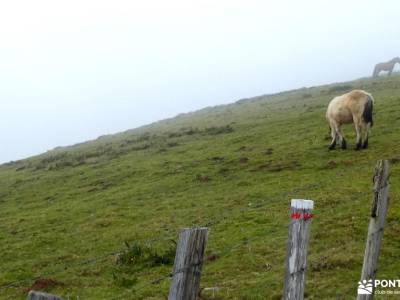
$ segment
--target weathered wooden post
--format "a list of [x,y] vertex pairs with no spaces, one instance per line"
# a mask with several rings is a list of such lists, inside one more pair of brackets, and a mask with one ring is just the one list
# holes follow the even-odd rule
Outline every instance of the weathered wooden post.
[[194,228],[192,229],[184,229],[180,234],[179,241],[177,247],[175,260],[174,264],[172,284],[170,288],[168,300],[196,300],[200,284],[201,274],[205,250],[208,237],[208,228]]
[[61,300],[63,299],[57,296],[41,292],[34,291],[30,291],[27,297],[27,300]]
[[[374,291],[375,288],[373,284],[376,277],[378,266],[378,262],[381,245],[389,202],[389,180],[390,168],[388,160],[379,160],[376,166],[373,180],[374,184],[373,191],[373,196],[371,216],[368,231],[367,241],[365,251],[361,280],[359,284],[361,288],[358,291],[358,295],[357,299],[360,300],[373,299]],[[363,290],[362,287],[367,285],[372,286],[372,294],[370,290]]]
[[305,277],[307,265],[307,254],[311,221],[313,217],[312,210],[313,212],[314,202],[310,200],[301,200],[295,199],[291,201],[291,221],[289,227],[289,233],[287,249],[286,267],[286,271],[283,300],[300,300],[304,299],[304,293]]

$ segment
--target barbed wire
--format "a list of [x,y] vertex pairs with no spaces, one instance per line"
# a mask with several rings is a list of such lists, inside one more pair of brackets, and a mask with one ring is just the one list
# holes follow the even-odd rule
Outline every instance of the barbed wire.
[[[45,218],[42,219],[44,220],[46,224],[42,224],[39,229],[35,230],[29,230],[29,228],[13,233],[13,235],[15,235],[19,233],[24,233],[31,236],[35,234],[41,234],[45,231],[51,232],[52,231],[54,232],[55,230],[60,228],[65,229],[66,224],[67,225],[74,224],[74,229],[78,230],[78,226],[75,225],[86,225],[91,222],[87,222],[81,224],[77,224],[77,222],[76,221],[72,219],[68,221],[65,221],[61,223],[57,219],[57,224],[48,224],[50,222],[46,222]],[[5,230],[9,230],[9,227],[0,226]],[[91,223],[95,223],[96,219],[92,220]],[[19,227],[22,224],[18,224]],[[37,218],[34,219],[37,221]],[[25,237],[20,237],[23,238]]]
[[[173,278],[174,274],[168,274],[156,279],[149,282],[144,283],[142,286],[130,289],[129,290],[114,298],[111,300],[118,300],[120,299],[129,293],[134,293],[144,289],[155,284],[157,284],[169,278]],[[218,258],[225,257],[233,251],[241,246],[246,245],[260,239],[260,235],[252,238],[242,241],[226,249],[222,252],[218,254]],[[209,221],[200,227],[212,227],[218,224],[232,216],[232,212],[228,214],[226,214],[222,217]],[[237,212],[242,213],[253,210],[258,209],[265,206],[271,202],[264,201],[255,204],[250,207],[242,208]],[[303,189],[309,189],[312,185],[302,188]],[[294,191],[286,192],[284,194],[289,194]],[[316,187],[314,183],[311,187]],[[297,187],[293,190],[299,190]]]
[[[136,293],[150,286],[161,283],[163,280],[174,278],[172,277],[178,273],[169,273],[165,275],[154,280],[148,281],[144,283],[138,287],[132,288],[116,297],[112,298],[112,300],[117,300],[121,299],[130,293]],[[266,237],[258,235],[251,238],[246,239],[227,248],[224,248],[222,252],[219,252],[217,258],[220,259],[228,256],[235,250],[241,247],[263,239]],[[235,212],[243,213],[261,208],[266,206],[271,203],[271,200],[259,202],[254,204],[249,207],[243,208]],[[232,213],[228,213],[221,217],[210,221],[206,223],[204,227],[211,227],[222,222],[224,220],[228,219],[228,217],[232,217]],[[322,186],[318,184],[310,184],[301,188],[295,188],[290,191],[282,193],[285,195],[310,189],[311,188],[317,188]],[[281,226],[287,228],[287,223]],[[206,271],[202,273],[207,273]]]
[[[57,224],[49,224],[48,228],[44,227],[41,225],[40,229],[33,231],[27,231],[27,233],[31,235],[35,233],[41,233],[45,230],[43,229],[52,229],[64,226],[67,224],[75,224],[77,223],[73,220],[67,221],[68,222],[59,223],[59,220],[57,220]],[[352,169],[357,170],[362,170],[366,168],[370,168],[370,166],[364,165],[351,165]],[[5,227],[0,225],[2,229],[9,229]],[[36,220],[37,220],[36,216],[35,219]],[[46,221],[44,217],[44,221]],[[21,225],[19,224],[18,224],[19,226]],[[22,232],[21,230],[20,232]],[[17,233],[19,233],[18,231]],[[87,222],[86,223],[87,225]]]
[[[167,279],[172,279],[176,275],[184,272],[193,267],[198,266],[204,262],[208,259],[206,257],[203,261],[184,268],[182,268],[177,271],[171,273],[171,272],[151,281],[144,282],[141,286],[132,288],[115,297],[112,298],[112,300],[116,300],[123,299],[123,297],[130,293],[136,293],[148,287],[153,285],[158,284]],[[242,241],[226,249],[222,252],[218,254],[218,259],[225,257],[229,254],[234,250],[242,246],[247,245],[255,241],[260,240],[261,236],[258,236]],[[206,273],[203,270],[202,273]]]
[[[120,255],[126,253],[130,249],[125,249],[123,250],[113,251],[97,257],[73,263],[69,265],[65,265],[52,271],[43,273],[32,277],[7,283],[0,286],[0,290],[3,290],[16,287],[23,283],[30,282],[53,275],[63,273],[81,266],[95,264],[105,260],[112,256]],[[256,210],[271,204],[271,199],[268,199],[255,203],[250,206],[237,210],[237,208],[230,210],[222,216],[211,219],[204,223],[201,227],[207,227],[212,228],[224,221],[228,219],[232,220],[236,214],[242,214],[249,211]],[[274,198],[281,198],[294,192],[298,192],[300,191],[318,187],[320,185],[311,184],[300,188],[296,188],[274,196]],[[173,240],[173,237],[160,237],[154,238],[139,240],[142,243],[154,243],[167,240]],[[250,239],[237,244],[222,253],[229,253],[234,249],[245,243],[248,243],[255,239]],[[160,282],[171,276],[171,274],[169,274],[152,281],[145,286],[147,286]],[[168,232],[174,232],[175,238],[179,230],[173,229],[166,231]],[[220,254],[221,257],[227,254]],[[132,291],[139,289],[132,289]],[[143,289],[144,287],[139,288]]]
[[[148,287],[159,283],[169,278],[173,278],[174,273],[170,273],[168,274],[156,279],[149,282],[144,283],[142,286],[130,289],[116,297],[112,298],[112,300],[118,300],[120,299],[129,293],[134,293],[144,289]],[[242,241],[226,249],[222,252],[218,253],[218,259],[228,256],[227,255],[232,253],[232,251],[244,245],[247,245],[264,237],[265,236],[258,236]],[[268,201],[264,201],[255,204],[250,207],[242,208],[237,212],[242,213],[261,208],[271,203]],[[202,227],[212,227],[233,216],[229,213],[224,215],[223,217],[217,218],[206,223]],[[295,191],[297,192],[303,190],[308,190],[308,189],[317,187],[319,186],[315,184],[311,184],[301,188],[295,188],[288,192],[282,194],[290,194]],[[287,223],[283,226],[287,227]]]
[[[16,235],[20,234],[19,239],[24,239],[28,236],[34,236],[37,234],[48,234],[56,232],[54,231],[62,232],[66,231],[66,226],[74,226],[68,232],[75,232],[83,230],[81,227],[90,224],[95,224],[97,220],[94,216],[92,220],[86,220],[85,222],[79,223],[72,219],[67,221],[61,222],[57,221],[57,224],[52,224],[48,222],[44,224],[36,225],[41,228],[30,230],[29,228],[21,229],[18,231],[14,231],[10,229],[10,226],[2,226],[0,227],[2,231],[7,231],[16,238],[18,238]],[[21,227],[21,224],[15,225]],[[35,217],[35,223],[37,220]]]
[[86,259],[82,261],[68,265],[64,265],[62,268],[58,268],[55,270],[38,275],[28,278],[14,281],[0,286],[0,290],[2,290],[19,286],[22,283],[34,281],[38,279],[44,278],[52,275],[65,272],[76,267],[84,266],[87,265],[91,265],[105,260],[112,256],[123,254],[126,251],[120,251],[116,252],[114,251],[94,258]]
[[[86,222],[81,224],[77,224],[76,220],[71,220],[60,223],[58,219],[56,224],[49,224],[46,222],[47,224],[42,224],[39,229],[35,230],[30,230],[27,228],[23,230],[13,233],[13,235],[20,233],[24,233],[29,235],[31,236],[35,234],[40,234],[47,230],[50,234],[50,231],[55,231],[55,230],[60,228],[65,229],[66,224],[67,225],[74,224],[74,229],[78,230],[79,227],[75,225],[84,225],[89,224],[90,222]],[[353,169],[363,169],[367,166],[352,166]],[[9,230],[9,227],[7,227],[1,226],[1,228],[5,230]],[[91,221],[92,224],[93,223],[95,223],[95,219]],[[294,187],[293,191],[298,190],[300,190],[295,188]],[[284,194],[289,194],[292,192],[287,192]],[[316,185],[317,188],[320,185]],[[46,221],[45,219],[42,221]],[[20,224],[17,225],[20,226]],[[302,190],[304,189],[303,187]],[[37,219],[36,217],[35,220]],[[23,238],[25,237],[20,237]]]

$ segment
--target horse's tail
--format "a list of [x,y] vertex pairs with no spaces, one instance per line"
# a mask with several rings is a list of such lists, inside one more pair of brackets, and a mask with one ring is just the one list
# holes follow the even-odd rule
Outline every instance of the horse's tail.
[[367,100],[365,104],[363,115],[363,117],[364,121],[368,124],[369,122],[371,127],[373,126],[373,112],[374,100],[371,95],[367,95]]

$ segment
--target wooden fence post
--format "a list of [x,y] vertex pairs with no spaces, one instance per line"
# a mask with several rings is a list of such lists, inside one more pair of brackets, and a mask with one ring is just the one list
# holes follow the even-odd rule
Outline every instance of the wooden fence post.
[[57,296],[41,292],[34,291],[30,291],[27,297],[27,300],[61,300],[63,299]]
[[299,200],[295,199],[291,201],[291,221],[289,227],[289,233],[287,249],[286,268],[284,291],[283,300],[300,300],[304,299],[304,292],[305,278],[307,263],[307,253],[311,221],[313,217],[312,213],[314,206],[314,202],[310,200]]
[[170,288],[168,300],[193,300],[197,299],[200,284],[201,274],[205,250],[208,237],[208,228],[194,228],[192,229],[184,229],[180,234],[179,241],[177,247],[174,265],[172,284]]
[[[389,180],[390,168],[388,160],[379,160],[375,168],[375,173],[373,179],[374,184],[371,216],[368,231],[367,241],[365,251],[361,280],[359,284],[358,296],[357,299],[360,300],[373,299],[374,289],[375,291],[374,282],[378,267],[378,262],[382,239],[389,202]],[[372,294],[367,290],[362,290],[362,286],[372,288]]]

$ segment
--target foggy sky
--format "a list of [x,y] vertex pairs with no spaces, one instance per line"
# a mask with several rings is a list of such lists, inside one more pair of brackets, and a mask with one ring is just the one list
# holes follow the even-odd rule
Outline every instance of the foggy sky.
[[370,75],[374,64],[400,55],[400,2],[396,0],[296,1],[171,0],[167,1],[81,0],[58,1],[50,0],[24,1],[2,1],[0,8],[0,163],[41,153],[57,146],[72,144],[95,138],[100,135],[119,132],[178,114],[214,105],[232,102],[241,98],[301,87],[354,79]]

